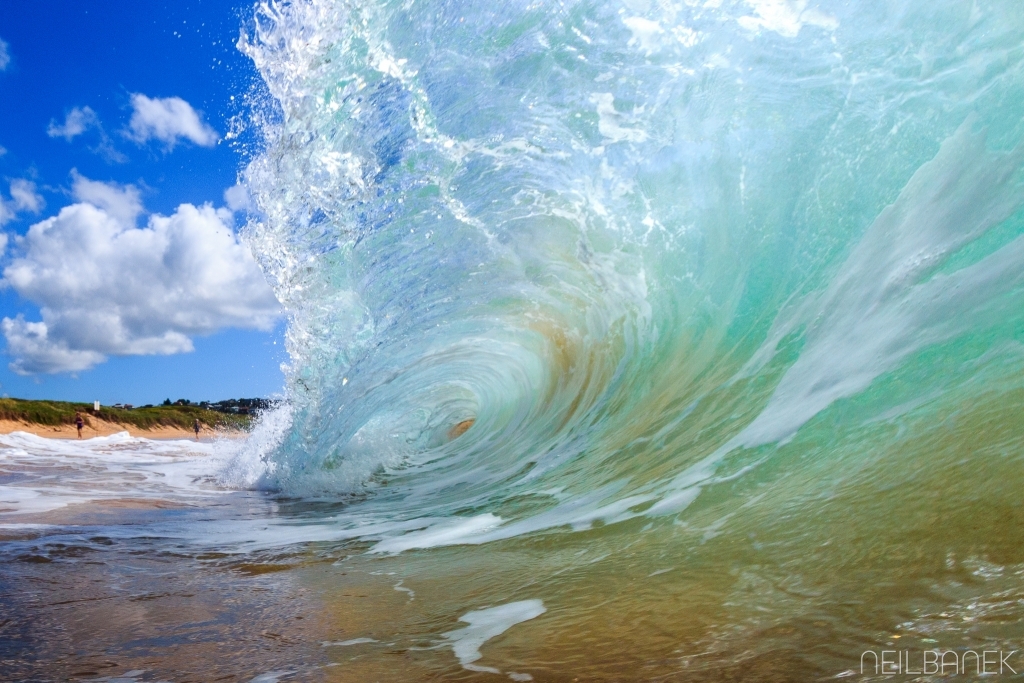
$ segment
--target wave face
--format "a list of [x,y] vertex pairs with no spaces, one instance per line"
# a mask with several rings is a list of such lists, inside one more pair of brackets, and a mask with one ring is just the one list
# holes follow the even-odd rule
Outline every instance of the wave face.
[[[878,635],[910,623],[922,633],[954,632],[982,595],[999,593],[1016,623],[1024,554],[1019,496],[1024,450],[1024,212],[1020,168],[1024,158],[1024,12],[1017,0],[848,3],[804,0],[561,2],[309,0],[260,5],[242,48],[260,69],[270,96],[253,110],[267,143],[245,172],[258,212],[246,235],[289,315],[288,422],[250,464],[250,481],[291,496],[348,500],[335,522],[378,556],[446,547],[442,568],[465,562],[512,573],[485,554],[512,547],[610,558],[545,584],[542,626],[572,612],[579,645],[622,642],[597,616],[603,610],[673,623],[667,605],[689,606],[689,641],[739,659],[759,656],[782,619],[796,636],[850,644],[849,652],[822,654],[809,671],[839,674]],[[632,571],[649,586],[595,608],[569,605],[579,585],[598,593]]]

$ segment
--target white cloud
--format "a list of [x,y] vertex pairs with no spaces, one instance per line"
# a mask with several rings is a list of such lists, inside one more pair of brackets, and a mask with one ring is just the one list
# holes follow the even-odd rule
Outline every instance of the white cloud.
[[0,194],[0,227],[12,220],[21,212],[37,213],[44,207],[44,200],[36,191],[35,183],[24,179],[16,179],[10,182],[9,191],[11,199],[6,200]]
[[0,147],[0,157],[4,156],[7,152],[7,150],[5,147],[1,146]]
[[[20,313],[15,319],[5,317],[0,323],[0,329],[7,341],[7,353],[18,360],[10,364],[11,369],[20,374],[31,374],[25,367],[51,368],[53,372],[67,371],[72,372],[88,368],[106,360],[102,353],[91,351],[71,350],[66,343],[59,340],[54,342],[49,339],[47,324],[43,322],[27,322]],[[27,363],[22,359],[32,359]]]
[[114,147],[96,112],[87,106],[73,108],[65,114],[64,124],[59,124],[53,119],[47,127],[47,134],[52,138],[63,137],[66,141],[70,142],[76,137],[94,129],[97,133],[98,140],[97,144],[89,149],[102,157],[109,163],[126,163],[129,159]]
[[171,216],[152,214],[144,228],[133,227],[141,207],[136,188],[107,185],[76,176],[73,191],[79,202],[62,209],[58,215],[33,225],[19,243],[21,254],[4,269],[2,283],[41,308],[42,321],[26,321],[22,316],[2,319],[0,329],[7,339],[7,353],[14,358],[9,368],[21,374],[71,372],[87,369],[113,355],[173,354],[194,350],[191,337],[211,333],[226,327],[269,329],[279,317],[279,305],[246,247],[240,244],[229,224],[231,216],[228,210],[182,203]]
[[138,216],[144,211],[139,190],[131,185],[122,186],[112,182],[108,183],[91,180],[79,174],[74,168],[71,173],[73,180],[72,193],[75,199],[101,209],[125,227],[134,227]]
[[51,137],[62,137],[69,142],[75,137],[85,132],[91,128],[100,128],[98,116],[89,106],[72,108],[65,116],[65,121],[63,125],[59,125],[52,119],[47,129],[47,134]]
[[247,187],[241,184],[237,184],[224,191],[224,201],[228,208],[235,212],[242,211],[246,211],[250,208],[251,204],[250,196]]
[[1,39],[0,40],[0,71],[6,70],[11,60],[8,43]]
[[26,211],[34,213],[38,213],[43,208],[44,204],[43,198],[35,190],[35,183],[22,179],[17,179],[10,182],[10,193],[14,207],[19,211]]
[[129,123],[129,136],[140,144],[152,139],[162,141],[171,149],[179,139],[186,139],[200,146],[209,147],[215,145],[219,138],[218,132],[202,121],[199,115],[188,102],[178,97],[160,98],[150,98],[136,92],[131,98],[133,113]]

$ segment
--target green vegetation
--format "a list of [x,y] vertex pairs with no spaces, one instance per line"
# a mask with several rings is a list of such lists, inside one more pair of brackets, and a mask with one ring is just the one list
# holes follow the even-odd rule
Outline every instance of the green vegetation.
[[98,418],[106,421],[144,429],[164,426],[190,429],[197,418],[203,426],[210,428],[247,429],[252,417],[246,415],[216,412],[196,405],[151,406],[132,409],[113,408],[102,406],[98,413],[94,412],[92,404],[42,400],[0,399],[0,419],[22,421],[35,424],[50,425],[74,424],[75,413],[80,411],[87,424],[91,424],[90,418]]

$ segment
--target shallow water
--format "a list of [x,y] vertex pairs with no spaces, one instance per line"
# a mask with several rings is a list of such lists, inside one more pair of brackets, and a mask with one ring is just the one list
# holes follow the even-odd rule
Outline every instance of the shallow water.
[[[211,680],[210,671],[239,680],[668,680],[885,678],[862,653],[900,650],[917,671],[927,650],[963,655],[1017,650],[1024,640],[1024,514],[1018,500],[1024,481],[1024,218],[1020,168],[1024,158],[1024,6],[1014,1],[862,2],[742,1],[512,3],[307,0],[259,7],[240,44],[264,76],[247,122],[264,140],[244,172],[256,207],[245,235],[289,314],[288,404],[264,417],[248,442],[212,447],[108,441],[56,454],[42,442],[4,441],[4,593],[6,666],[23,678],[136,674],[136,680]],[[155,613],[133,601],[167,587]],[[65,607],[61,595],[91,595],[89,607]],[[1024,672],[1019,651],[1006,662]]]

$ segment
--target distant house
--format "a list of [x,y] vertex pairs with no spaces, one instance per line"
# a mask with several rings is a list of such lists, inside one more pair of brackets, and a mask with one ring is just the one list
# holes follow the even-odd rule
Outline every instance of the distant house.
[[[164,401],[163,406],[191,406],[216,412],[246,415],[252,415],[275,406],[277,402],[261,398],[244,398],[240,399],[228,399],[215,402],[207,401],[193,402],[187,399],[179,399],[173,403],[168,399]],[[124,408],[129,409],[130,405],[126,404]]]
[[229,399],[210,403],[204,402],[200,404],[208,409],[224,413],[247,415],[255,414],[260,411],[270,409],[275,403],[267,399],[257,398],[242,398],[240,399]]

